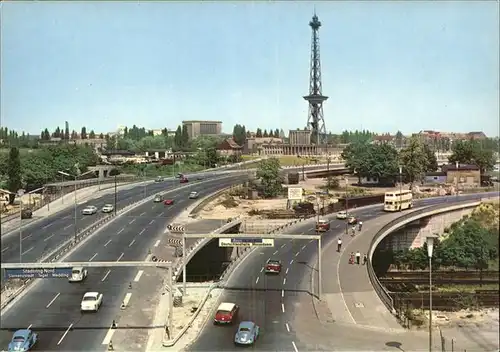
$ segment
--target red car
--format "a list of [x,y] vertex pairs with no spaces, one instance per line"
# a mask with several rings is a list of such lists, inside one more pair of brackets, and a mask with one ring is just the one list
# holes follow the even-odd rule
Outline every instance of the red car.
[[174,200],[172,199],[168,199],[164,201],[164,205],[172,205],[174,204]]
[[231,324],[237,317],[239,309],[239,306],[233,303],[221,303],[218,308],[214,319],[214,324]]
[[278,260],[269,259],[266,264],[265,269],[265,273],[274,273],[279,274],[281,271],[282,266],[280,261]]
[[188,183],[188,179],[186,177],[182,177],[180,180],[180,183]]

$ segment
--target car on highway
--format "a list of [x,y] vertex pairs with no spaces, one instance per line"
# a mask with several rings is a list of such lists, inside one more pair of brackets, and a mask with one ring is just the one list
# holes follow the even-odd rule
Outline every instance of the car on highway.
[[164,180],[164,178],[160,176],[158,176],[155,180],[155,182],[163,182]]
[[282,266],[281,262],[278,260],[272,259],[268,259],[265,266],[265,273],[274,273],[278,274],[281,272]]
[[22,352],[28,351],[32,349],[38,340],[38,334],[34,332],[30,329],[21,329],[16,331],[13,335],[12,339],[8,346],[8,351],[11,352],[17,351]]
[[345,211],[339,211],[338,213],[337,211],[336,218],[339,219],[347,219],[348,215],[349,216],[347,212]]
[[199,193],[194,191],[189,194],[189,199],[197,199],[199,197]]
[[21,219],[28,219],[32,218],[33,213],[31,209],[29,208],[23,208],[21,212]]
[[330,230],[330,225],[329,221],[328,221],[324,219],[321,219],[317,221],[316,226],[316,231],[321,232],[325,232],[329,230]]
[[251,345],[255,343],[259,336],[260,330],[259,326],[257,326],[254,322],[248,321],[244,321],[239,324],[238,330],[235,335],[234,341],[235,345]]
[[154,203],[159,203],[163,201],[163,197],[160,195],[155,195],[155,196],[153,200]]
[[187,177],[184,176],[180,178],[180,183],[188,183],[189,181]]
[[352,225],[357,224],[359,220],[358,218],[354,216],[350,216],[348,219],[348,224]]
[[87,206],[82,210],[82,214],[85,215],[92,215],[97,213],[97,207],[93,206]]
[[101,208],[102,213],[109,213],[113,211],[114,210],[114,206],[111,204],[105,204],[102,209]]
[[72,270],[71,276],[69,278],[69,282],[80,282],[84,280],[87,276],[87,270],[82,267],[73,267]]
[[84,295],[81,302],[81,311],[83,312],[88,311],[92,311],[97,312],[100,307],[102,304],[103,298],[103,294],[96,292],[88,292],[84,294]]
[[176,178],[180,178],[179,179],[184,177],[184,174],[180,173],[179,172],[176,176]]
[[174,200],[172,199],[168,199],[164,201],[164,205],[172,205],[174,204]]
[[216,312],[214,319],[214,323],[215,325],[220,324],[229,324],[233,323],[234,320],[236,320],[239,310],[239,306],[233,303],[222,302],[219,306]]

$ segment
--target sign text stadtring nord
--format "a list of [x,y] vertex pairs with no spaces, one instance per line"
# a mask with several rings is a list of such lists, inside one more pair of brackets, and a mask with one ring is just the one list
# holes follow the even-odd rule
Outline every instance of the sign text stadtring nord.
[[48,269],[44,268],[28,269],[18,268],[20,269],[4,269],[6,279],[15,279],[22,278],[20,279],[39,278],[69,278],[72,273],[72,268],[52,268]]

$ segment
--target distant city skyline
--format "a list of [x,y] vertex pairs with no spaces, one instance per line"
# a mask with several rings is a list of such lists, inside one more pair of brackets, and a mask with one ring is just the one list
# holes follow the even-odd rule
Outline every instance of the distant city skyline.
[[175,129],[184,120],[222,120],[223,132],[231,133],[234,124],[243,124],[254,132],[258,127],[288,130],[305,127],[307,120],[307,103],[302,98],[308,91],[310,48],[310,29],[308,25],[314,9],[323,25],[320,31],[323,93],[331,98],[324,105],[326,130],[337,134],[344,130],[369,130],[381,134],[400,130],[405,134],[428,130],[463,133],[481,130],[491,137],[499,134],[499,18],[498,2],[260,2],[233,3],[159,2],[138,3],[126,2],[4,2],[0,4],[2,40],[1,126],[38,135],[45,128],[64,127],[65,120],[77,133],[83,124],[97,133],[115,131],[120,125]]

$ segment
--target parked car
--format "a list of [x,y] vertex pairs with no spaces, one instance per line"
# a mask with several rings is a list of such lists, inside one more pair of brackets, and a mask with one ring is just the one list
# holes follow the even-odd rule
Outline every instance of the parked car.
[[81,302],[81,310],[82,312],[87,311],[92,311],[97,312],[100,307],[102,304],[103,298],[103,294],[96,292],[88,292],[84,294],[84,295]]
[[164,205],[172,205],[174,204],[174,200],[172,199],[168,199],[164,201]]
[[156,195],[153,200],[154,203],[159,203],[163,201],[163,197],[160,195]]
[[281,262],[279,260],[269,259],[268,260],[265,266],[265,273],[274,273],[278,274],[281,272],[282,266]]
[[72,273],[70,277],[69,278],[69,282],[80,282],[84,280],[87,276],[87,270],[82,267],[75,267],[72,269]]
[[21,219],[28,219],[32,218],[33,213],[31,209],[29,208],[24,208],[26,209],[22,209],[21,214]]
[[325,232],[329,230],[330,230],[330,224],[327,220],[321,219],[316,223],[316,231],[321,232]]
[[189,194],[189,199],[197,199],[199,197],[199,193],[194,191]]
[[239,306],[233,303],[229,303],[225,302],[220,304],[216,312],[214,319],[214,324],[231,324],[237,317],[239,310]]
[[97,213],[97,207],[93,206],[87,206],[82,210],[82,214],[85,215],[92,215]]
[[163,182],[164,180],[164,178],[160,176],[158,176],[155,180],[155,182]]
[[259,326],[258,326],[253,322],[249,321],[245,321],[240,323],[237,331],[235,335],[234,343],[237,345],[251,345],[255,343],[259,336],[260,330]]
[[348,215],[346,211],[340,211],[336,214],[336,218],[339,219],[347,219]]
[[354,216],[350,216],[348,219],[348,224],[352,225],[357,224],[359,219],[358,218]]
[[34,332],[30,329],[20,329],[15,332],[8,346],[8,352],[23,352],[31,350],[34,346],[38,340],[38,334]]
[[104,213],[109,213],[113,211],[114,210],[114,206],[111,204],[105,204],[102,209],[101,211]]

